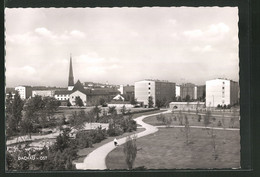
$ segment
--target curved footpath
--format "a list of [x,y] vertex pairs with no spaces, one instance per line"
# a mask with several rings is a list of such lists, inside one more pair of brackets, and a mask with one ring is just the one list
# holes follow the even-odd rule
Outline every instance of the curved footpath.
[[[92,152],[85,158],[83,163],[75,163],[77,169],[86,170],[103,170],[107,169],[105,161],[106,157],[110,151],[111,152],[114,149],[116,148],[113,141],[110,142],[96,149]],[[166,112],[162,112],[148,115],[137,117],[139,118],[134,119],[137,123],[138,124],[142,126],[142,128],[145,128],[146,130],[141,132],[137,134],[131,135],[133,136],[137,135],[137,139],[138,138],[154,133],[158,131],[158,128],[154,126],[144,123],[142,120],[147,117],[157,115],[162,113],[163,114],[171,112],[172,111],[164,111]],[[118,139],[118,144],[121,145],[125,143],[127,137],[123,137],[125,138]]]
[[[83,163],[75,163],[76,167],[76,169],[83,170],[103,170],[107,169],[105,161],[107,156],[109,152],[116,148],[113,141],[109,142],[96,149],[89,154],[88,154]],[[170,113],[171,111],[169,110],[167,111],[143,116],[137,117],[139,118],[134,119],[137,123],[138,124],[142,126],[141,128],[145,128],[145,131],[143,131],[137,134],[132,135],[130,136],[134,136],[137,135],[137,139],[138,138],[154,133],[158,131],[158,127],[166,127],[164,126],[155,126],[145,123],[142,121],[144,118],[160,114]],[[218,130],[232,130],[237,131],[241,129],[229,128],[210,127],[200,126],[189,126],[192,128],[210,128]],[[121,145],[125,143],[127,137],[123,137],[125,138],[118,139],[118,144]],[[180,128],[185,126],[170,126],[173,127]]]

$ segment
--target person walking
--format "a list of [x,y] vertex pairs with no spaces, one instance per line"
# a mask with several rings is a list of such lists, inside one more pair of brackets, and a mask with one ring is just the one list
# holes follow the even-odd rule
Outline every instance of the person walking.
[[114,140],[114,145],[117,146],[118,146],[118,142],[116,138]]

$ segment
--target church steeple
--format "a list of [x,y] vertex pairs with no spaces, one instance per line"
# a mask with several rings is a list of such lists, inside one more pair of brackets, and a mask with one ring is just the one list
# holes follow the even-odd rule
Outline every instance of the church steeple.
[[70,66],[69,71],[68,86],[68,90],[72,90],[74,86],[74,82],[73,71],[72,62],[72,58],[70,54]]

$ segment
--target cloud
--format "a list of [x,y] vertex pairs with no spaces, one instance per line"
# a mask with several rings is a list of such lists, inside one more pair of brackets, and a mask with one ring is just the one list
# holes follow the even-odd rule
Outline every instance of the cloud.
[[70,32],[70,35],[74,37],[85,37],[85,33],[82,32],[78,30],[74,30]]
[[37,33],[44,36],[48,36],[52,35],[52,32],[45,28],[41,27],[42,28],[36,28],[35,31]]
[[203,35],[203,32],[201,30],[197,29],[195,30],[189,31],[185,31],[183,34],[188,37],[193,37],[191,38],[195,37],[199,37]]
[[191,49],[193,50],[191,51],[198,52],[206,52],[213,51],[213,49],[211,45],[207,45],[202,47],[196,46]]
[[207,33],[211,34],[226,33],[230,31],[230,29],[227,25],[223,23],[218,23],[220,24],[214,24],[210,25],[209,29],[208,29]]
[[208,26],[206,30],[197,29],[188,31],[185,31],[183,32],[184,36],[191,38],[195,38],[208,37],[206,38],[218,36],[219,37],[229,32],[230,30],[230,29],[226,24],[222,23],[217,23],[219,24],[213,24],[209,26]]
[[36,70],[32,67],[27,65],[27,66],[22,67],[21,70],[23,74],[25,72],[27,74],[35,74],[36,72]]
[[39,38],[37,36],[33,36],[31,32],[26,32],[28,33],[20,34],[10,35],[6,35],[6,41],[7,43],[11,43],[21,45],[30,45],[34,43],[39,41]]

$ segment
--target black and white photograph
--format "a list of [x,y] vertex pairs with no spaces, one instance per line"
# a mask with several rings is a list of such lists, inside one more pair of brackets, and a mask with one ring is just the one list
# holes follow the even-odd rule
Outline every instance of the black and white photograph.
[[6,172],[12,172],[118,170],[126,170],[217,169],[241,169],[240,119],[239,52],[238,24],[239,20],[238,7],[216,7],[132,7],[60,8],[5,8],[5,102]]

